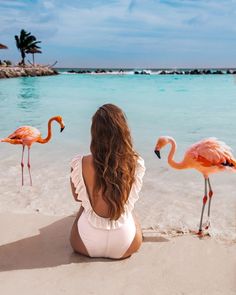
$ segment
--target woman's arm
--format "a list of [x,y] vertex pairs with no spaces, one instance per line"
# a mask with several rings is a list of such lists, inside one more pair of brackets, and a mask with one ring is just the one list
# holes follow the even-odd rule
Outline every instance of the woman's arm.
[[[73,197],[74,197],[75,201],[80,202],[82,201],[78,200],[78,194],[76,193],[76,189],[71,179],[70,177],[70,179],[71,189]],[[71,169],[71,173],[73,171],[72,167]]]

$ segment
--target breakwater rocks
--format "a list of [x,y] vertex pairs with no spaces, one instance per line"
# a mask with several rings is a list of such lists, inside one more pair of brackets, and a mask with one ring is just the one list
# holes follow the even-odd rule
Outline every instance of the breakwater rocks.
[[216,75],[223,74],[236,74],[236,70],[216,70],[204,69],[202,70],[198,69],[195,69],[191,70],[177,70],[171,71],[163,70],[158,73],[158,74],[163,75],[167,75],[165,74],[172,75],[201,75],[218,74]]
[[119,74],[117,75],[125,74],[146,75],[213,75],[232,74],[236,75],[236,70],[234,69],[222,69],[224,70],[218,69],[198,69],[170,70],[129,70],[125,69],[115,70],[97,69],[93,70],[83,69],[76,70],[72,69],[73,70],[68,70],[67,73],[78,74]]
[[26,77],[47,76],[53,75],[57,75],[58,73],[57,71],[49,67],[0,67],[0,79],[3,78],[7,78]]

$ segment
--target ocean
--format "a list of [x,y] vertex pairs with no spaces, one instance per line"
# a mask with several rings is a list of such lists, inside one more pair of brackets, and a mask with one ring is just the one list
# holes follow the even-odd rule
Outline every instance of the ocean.
[[[181,160],[187,147],[205,137],[216,137],[225,142],[236,152],[236,80],[234,75],[134,75],[129,71],[124,75],[113,74],[103,75],[69,74],[62,70],[60,75],[47,77],[26,77],[0,80],[0,138],[8,136],[19,126],[30,125],[38,128],[44,137],[47,132],[47,123],[49,118],[56,115],[62,115],[66,126],[62,134],[58,125],[53,123],[53,137],[47,145],[34,144],[31,151],[31,158],[33,186],[29,186],[29,179],[26,166],[25,171],[26,186],[21,187],[21,146],[16,146],[1,142],[0,149],[0,212],[40,213],[50,215],[70,215],[78,211],[78,203],[74,202],[70,190],[69,176],[71,160],[76,153],[89,154],[91,117],[99,106],[105,103],[114,103],[123,109],[127,116],[135,148],[145,161],[146,172],[140,198],[136,205],[136,210],[140,218],[143,229],[164,235],[175,235],[199,230],[198,229],[204,191],[204,181],[201,174],[193,170],[174,170],[167,164],[168,146],[163,150],[161,161],[154,155],[154,147],[159,136],[166,135],[174,137],[178,146],[175,158],[177,162]],[[212,175],[211,180],[214,193],[212,204],[210,235],[217,239],[236,243],[236,173],[224,172]]]

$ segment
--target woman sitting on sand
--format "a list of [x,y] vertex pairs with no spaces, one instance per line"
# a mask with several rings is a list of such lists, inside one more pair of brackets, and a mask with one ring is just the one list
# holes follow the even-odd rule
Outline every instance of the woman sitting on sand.
[[92,138],[90,148],[92,154],[84,156],[78,155],[72,160],[71,167],[71,182],[72,192],[75,200],[81,202],[81,207],[72,227],[70,242],[74,251],[87,256],[94,257],[103,257],[119,259],[128,257],[138,250],[142,241],[142,235],[140,226],[132,213],[134,205],[138,198],[142,185],[142,180],[145,170],[143,159],[135,152],[132,145],[130,132],[126,120],[125,116],[121,109],[114,105],[110,104],[105,104],[97,110],[92,119],[91,134]]

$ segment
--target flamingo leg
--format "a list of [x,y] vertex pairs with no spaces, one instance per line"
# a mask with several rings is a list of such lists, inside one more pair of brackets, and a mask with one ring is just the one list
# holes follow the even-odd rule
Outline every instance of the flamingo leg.
[[201,235],[202,233],[202,224],[204,211],[207,200],[207,178],[205,178],[205,194],[203,198],[203,202],[201,215],[200,222],[199,230],[198,234]]
[[22,181],[22,187],[24,184],[24,153],[25,147],[23,144],[22,148],[22,152],[21,163],[21,167]]
[[30,147],[28,147],[28,163],[27,163],[29,174],[30,180],[30,184],[32,187],[32,180],[30,168],[31,167],[30,164]]
[[209,197],[208,212],[208,219],[207,224],[205,228],[208,229],[210,225],[210,212],[211,202],[213,194],[212,188],[210,182],[209,178],[208,178],[209,194],[208,193]]

